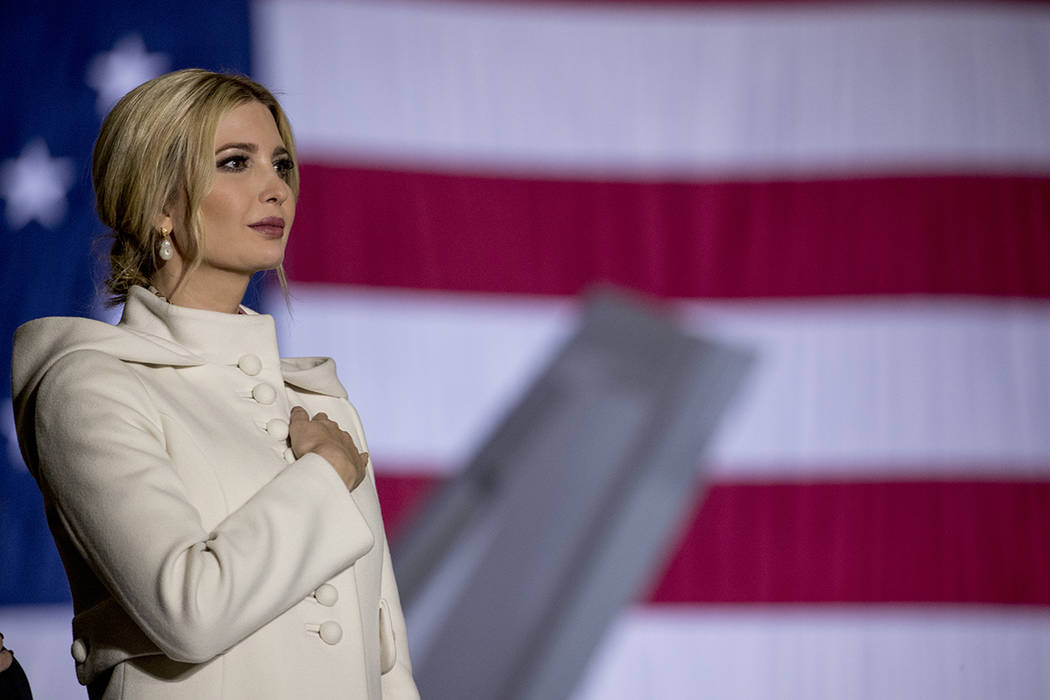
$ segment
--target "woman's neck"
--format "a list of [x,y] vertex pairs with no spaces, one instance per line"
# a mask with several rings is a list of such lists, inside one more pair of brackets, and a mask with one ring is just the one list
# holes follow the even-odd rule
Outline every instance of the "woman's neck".
[[238,273],[214,269],[198,269],[190,271],[185,275],[185,279],[179,279],[173,274],[162,274],[170,268],[166,265],[151,281],[158,292],[172,304],[184,307],[228,313],[238,313],[251,276]]

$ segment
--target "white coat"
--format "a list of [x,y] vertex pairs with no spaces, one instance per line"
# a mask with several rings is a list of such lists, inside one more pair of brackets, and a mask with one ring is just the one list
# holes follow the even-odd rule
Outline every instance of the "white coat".
[[13,371],[16,423],[25,460],[41,488],[50,526],[70,580],[74,606],[72,650],[80,683],[110,678],[104,697],[164,699],[417,698],[406,645],[406,632],[369,462],[367,478],[350,493],[327,461],[312,452],[296,460],[286,442],[290,407],[302,404],[311,415],[323,411],[367,451],[361,424],[328,358],[279,359],[272,317],[258,314],[235,315],[177,307],[135,286],[118,326],[83,319],[47,318],[24,324],[15,335]]

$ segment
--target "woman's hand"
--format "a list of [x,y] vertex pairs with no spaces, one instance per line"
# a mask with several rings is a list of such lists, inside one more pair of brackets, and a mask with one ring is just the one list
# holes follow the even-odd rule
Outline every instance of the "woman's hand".
[[356,488],[365,477],[368,454],[359,452],[351,436],[343,430],[322,411],[311,418],[302,406],[295,406],[291,412],[289,426],[289,436],[292,450],[297,459],[312,451],[326,459],[334,468],[349,490]]

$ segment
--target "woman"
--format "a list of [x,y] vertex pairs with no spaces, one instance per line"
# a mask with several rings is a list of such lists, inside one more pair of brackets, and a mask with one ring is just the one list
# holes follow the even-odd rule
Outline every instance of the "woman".
[[404,625],[362,428],[329,358],[279,359],[273,320],[239,305],[253,272],[280,268],[294,214],[299,181],[291,130],[280,106],[265,88],[243,77],[186,69],[151,80],[124,96],[106,119],[95,147],[93,177],[100,218],[114,233],[108,289],[125,308],[118,326],[74,318],[44,318],[26,324],[16,332],[13,371],[16,419],[22,452],[44,495],[46,512],[73,591],[73,653],[78,678],[93,698],[415,698]]

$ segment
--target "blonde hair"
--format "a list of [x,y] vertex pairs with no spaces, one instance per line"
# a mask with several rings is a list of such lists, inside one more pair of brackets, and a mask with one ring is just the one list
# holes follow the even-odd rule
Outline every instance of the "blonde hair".
[[[144,83],[125,95],[106,117],[94,148],[92,174],[98,214],[102,223],[112,230],[113,241],[110,253],[110,273],[105,284],[110,295],[108,305],[123,303],[131,286],[147,286],[162,262],[158,255],[159,231],[153,226],[158,215],[165,213],[184,223],[184,238],[190,242],[186,271],[199,266],[204,251],[204,234],[200,213],[201,202],[210,189],[215,169],[213,149],[218,121],[230,110],[248,102],[259,102],[269,109],[294,166],[287,179],[295,198],[299,191],[299,176],[291,127],[279,103],[266,88],[244,76],[188,68],[163,75]],[[282,287],[287,289],[283,268],[277,268]]]

